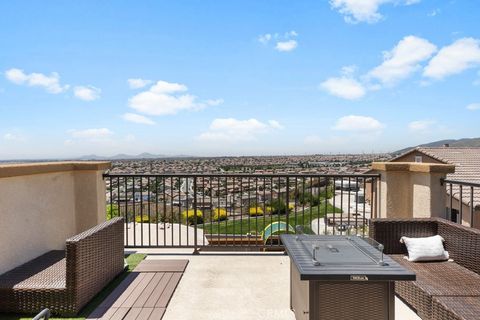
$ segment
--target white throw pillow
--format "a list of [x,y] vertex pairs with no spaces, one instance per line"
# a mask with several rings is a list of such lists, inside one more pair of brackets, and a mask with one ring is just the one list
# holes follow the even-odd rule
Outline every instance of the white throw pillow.
[[445,251],[443,245],[444,239],[439,235],[429,237],[417,238],[401,237],[400,242],[405,243],[408,251],[408,261],[414,262],[421,261],[441,261],[449,259],[449,255],[448,251]]

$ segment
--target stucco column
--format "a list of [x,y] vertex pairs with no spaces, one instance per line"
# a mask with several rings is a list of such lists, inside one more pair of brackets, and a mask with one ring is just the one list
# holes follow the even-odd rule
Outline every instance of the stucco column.
[[74,171],[75,212],[77,234],[92,227],[106,220],[106,186],[103,177],[103,172],[108,168],[110,168],[110,163],[99,163],[98,167],[94,168],[94,170],[78,170]]
[[41,163],[9,164],[0,164],[0,274],[39,256],[47,251],[64,249],[66,239],[79,233],[105,220],[106,208],[105,203],[106,199],[105,186],[102,176],[103,172],[112,166],[110,162],[45,162]]
[[372,165],[372,170],[381,175],[380,181],[379,200],[379,217],[386,218],[409,218],[432,217],[445,217],[445,209],[446,193],[445,186],[442,186],[441,179],[446,177],[446,173],[453,173],[455,169],[454,165],[426,163],[394,162],[374,162]]

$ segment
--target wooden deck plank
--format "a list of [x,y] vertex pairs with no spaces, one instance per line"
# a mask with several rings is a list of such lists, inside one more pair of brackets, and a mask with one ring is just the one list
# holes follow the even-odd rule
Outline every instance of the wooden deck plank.
[[164,275],[166,273],[160,272],[158,273],[154,273],[154,275],[152,279],[148,284],[144,291],[142,293],[133,304],[133,307],[144,307],[145,303],[148,299],[157,286],[160,281]]
[[135,285],[134,283],[140,274],[140,273],[133,272],[128,274],[126,278],[115,288],[99,306],[99,307],[104,308],[108,308],[112,306],[113,304],[130,286]]
[[148,320],[158,320],[162,319],[163,316],[166,310],[165,308],[153,308],[153,310]]
[[[148,320],[150,317],[151,313],[152,313],[154,308],[141,308],[141,311],[137,318],[137,320]],[[157,319],[159,319],[158,317]]]
[[86,319],[92,320],[161,320],[166,310],[166,307],[171,299],[187,265],[189,260],[146,260],[139,270],[146,270],[139,272],[136,269],[128,275]]
[[114,307],[122,307],[123,302],[129,297],[132,292],[141,282],[144,278],[146,274],[144,273],[139,273],[137,277],[135,279],[130,286],[128,286],[122,294],[115,300],[111,306]]
[[143,308],[130,308],[129,312],[127,314],[124,318],[124,320],[136,320],[142,309]]
[[98,307],[85,319],[87,320],[91,320],[110,319],[110,318],[117,310],[117,308],[111,308],[107,307],[103,308]]
[[121,307],[127,307],[131,308],[135,302],[141,295],[144,290],[145,290],[149,283],[151,281],[155,274],[153,273],[141,273],[145,275],[141,282],[138,285],[131,293],[122,303]]
[[118,310],[118,308],[111,308],[109,309],[108,309],[106,313],[99,319],[103,320],[108,320],[112,318]]
[[134,271],[139,272],[184,272],[188,264],[189,260],[181,259],[169,260],[165,260],[144,260],[140,262],[134,270]]
[[155,305],[157,307],[166,308],[182,276],[182,273],[173,273],[173,274],[158,300]]
[[[120,307],[121,308],[117,308],[117,311],[113,314],[114,315],[107,320],[120,320],[124,319],[125,315],[129,312],[130,308],[126,308]],[[102,317],[102,320],[106,320],[108,319],[103,319]]]
[[152,307],[152,308],[156,306],[156,303],[161,296],[164,290],[174,273],[165,273],[161,280],[159,282],[157,286],[152,293],[145,303],[143,307]]

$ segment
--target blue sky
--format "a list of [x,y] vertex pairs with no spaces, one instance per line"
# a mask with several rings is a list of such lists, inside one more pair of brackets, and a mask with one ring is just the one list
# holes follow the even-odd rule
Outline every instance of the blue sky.
[[434,140],[480,136],[480,4],[476,1],[413,0],[251,1],[197,1],[47,1],[0,2],[0,159],[31,158],[66,158],[89,154],[106,155],[147,152],[169,155],[238,155],[305,154],[341,152],[384,152]]

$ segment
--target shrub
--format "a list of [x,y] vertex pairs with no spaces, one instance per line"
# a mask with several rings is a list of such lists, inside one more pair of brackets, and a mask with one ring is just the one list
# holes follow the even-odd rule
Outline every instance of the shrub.
[[280,199],[276,199],[271,201],[269,208],[271,208],[271,214],[282,215],[286,214],[288,210],[286,203],[282,200]]
[[215,210],[214,208],[212,220],[215,221],[223,221],[227,219],[227,212],[225,209],[221,208],[216,208]]
[[262,208],[258,206],[254,206],[254,207],[249,208],[249,215],[252,216],[260,216],[264,214],[264,212]]
[[150,222],[150,217],[147,215],[140,216],[140,215],[135,217],[135,222],[138,223],[145,223],[152,222],[151,220]]
[[203,223],[203,214],[201,210],[196,209],[188,209],[190,210],[185,210],[182,212],[182,216],[184,220],[185,221],[190,225],[195,224],[195,210],[196,212],[196,223],[199,224]]
[[119,209],[117,205],[115,204],[110,204],[106,206],[106,219],[109,220],[115,217],[118,217],[119,215]]
[[304,193],[300,193],[297,195],[298,201],[299,203],[303,205],[307,204],[311,199],[311,194],[302,192]]
[[316,206],[320,205],[322,201],[322,197],[320,196],[311,196],[309,201],[311,206]]

